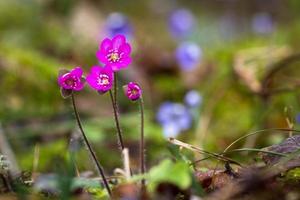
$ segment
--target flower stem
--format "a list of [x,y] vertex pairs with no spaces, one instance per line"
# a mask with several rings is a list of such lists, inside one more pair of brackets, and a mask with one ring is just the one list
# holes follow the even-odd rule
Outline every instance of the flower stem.
[[[139,100],[140,109],[141,117],[141,127],[140,144],[140,166],[141,174],[143,175],[145,172],[145,152],[144,135],[144,104],[142,96],[141,96]],[[142,187],[146,186],[145,185],[145,179],[142,179],[141,184],[142,182]]]
[[100,163],[97,159],[96,155],[92,148],[92,147],[89,142],[83,129],[79,115],[77,109],[75,101],[75,98],[73,92],[71,95],[72,103],[76,119],[78,126],[81,132],[84,139],[84,141],[87,147],[88,147],[88,151],[89,151],[96,165],[96,167],[103,180],[103,182],[108,193],[111,198],[112,195],[111,190],[109,186],[108,182],[104,174],[104,171]]
[[115,123],[116,125],[118,135],[119,145],[121,148],[121,152],[125,148],[122,136],[122,132],[120,126],[118,112],[117,108],[117,104],[114,98],[111,90],[109,90],[109,92],[111,99],[114,112]]

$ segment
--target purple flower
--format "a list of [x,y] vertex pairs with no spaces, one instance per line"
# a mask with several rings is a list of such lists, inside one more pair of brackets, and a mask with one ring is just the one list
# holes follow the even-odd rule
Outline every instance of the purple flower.
[[133,82],[129,82],[125,87],[124,85],[124,90],[126,95],[129,99],[133,101],[137,100],[141,97],[142,93],[142,89],[141,88],[137,83]]
[[274,29],[274,24],[271,16],[267,13],[259,13],[255,15],[252,20],[252,28],[255,33],[262,34],[266,34],[271,33]]
[[66,70],[61,70],[58,77],[58,83],[61,88],[65,90],[75,91],[79,91],[83,89],[84,85],[84,78],[82,77],[83,73],[83,71],[81,67],[76,67],[70,71]]
[[178,63],[182,70],[187,71],[194,69],[200,62],[202,55],[202,51],[200,47],[197,44],[189,42],[184,42],[183,44],[182,42],[176,50],[176,58]]
[[300,124],[300,114],[299,112],[296,116],[296,123]]
[[188,92],[187,92],[184,98],[184,101],[187,106],[193,108],[198,107],[202,102],[202,97],[199,92],[196,91],[196,90],[192,90]]
[[188,35],[192,32],[194,28],[195,20],[193,15],[189,10],[185,9],[179,9],[172,12],[169,18],[169,27],[170,31],[174,37],[184,37]]
[[184,131],[190,128],[192,124],[192,118],[191,114],[185,106],[179,103],[165,102],[160,107],[157,113],[156,117],[158,122],[162,125],[165,137],[174,137],[178,135],[181,131]]
[[127,17],[120,13],[112,13],[107,17],[105,25],[106,30],[111,37],[113,37],[119,34],[124,35],[128,38],[130,38],[132,35],[132,27],[127,18]]
[[100,93],[104,93],[111,89],[112,87],[114,78],[112,69],[108,66],[103,67],[97,66],[93,66],[91,69],[91,70],[86,79],[88,83],[92,88],[96,90]]
[[130,54],[131,52],[131,47],[129,43],[126,43],[126,39],[125,36],[121,35],[117,35],[111,40],[107,38],[103,40],[100,46],[100,48],[96,53],[96,55],[99,61],[112,68],[113,71],[118,71],[123,68],[126,68],[131,62]]

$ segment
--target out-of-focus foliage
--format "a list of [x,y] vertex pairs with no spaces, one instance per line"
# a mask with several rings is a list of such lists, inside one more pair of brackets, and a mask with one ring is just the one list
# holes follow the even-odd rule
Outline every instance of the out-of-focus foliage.
[[[298,0],[243,1],[163,1],[155,0],[137,1],[133,0],[121,1],[23,0],[0,0],[0,122],[15,154],[21,169],[32,170],[34,159],[38,159],[37,172],[52,172],[57,156],[68,157],[71,138],[76,138],[76,127],[69,101],[61,98],[56,78],[59,69],[82,66],[87,73],[90,67],[98,64],[95,54],[99,41],[108,34],[106,17],[113,13],[119,13],[125,16],[130,26],[130,38],[133,48],[133,63],[129,68],[118,75],[120,85],[125,84],[129,81],[137,81],[143,86],[146,109],[145,129],[147,150],[147,165],[152,166],[172,154],[166,149],[167,142],[163,134],[164,130],[155,118],[160,104],[166,101],[184,104],[186,93],[192,89],[201,93],[201,106],[191,109],[193,120],[191,128],[182,131],[177,137],[185,141],[212,151],[220,152],[233,140],[251,131],[265,128],[288,127],[287,118],[292,122],[294,128],[300,128],[294,119],[300,110],[299,97],[299,84],[300,66],[299,58],[285,64],[266,81],[265,76],[279,63],[291,56],[299,54],[300,16],[300,4]],[[107,95],[100,96],[87,87],[83,92],[77,94],[79,109],[86,132],[104,166],[109,173],[122,165],[118,150],[111,105]],[[139,116],[137,104],[128,101],[122,93],[120,86],[118,98],[120,102],[121,121],[125,142],[129,148],[132,169],[137,172],[138,164]],[[182,8],[188,10],[193,16],[194,27],[182,38],[175,37],[169,29],[169,18],[173,11]],[[172,166],[170,161],[166,161],[157,166],[157,170],[173,170],[179,177],[159,176],[153,175],[153,182],[170,181],[184,188],[192,184],[185,165],[180,162]],[[199,46],[199,51],[184,55],[184,62],[192,62],[193,66],[191,71],[182,70],[176,56],[176,49],[187,42],[191,42]],[[261,147],[280,142],[285,136],[278,134],[266,135],[244,141],[240,145]],[[75,154],[79,171],[94,170],[81,140]],[[268,26],[268,31],[256,27],[261,25]],[[245,156],[232,155],[243,160]],[[149,172],[155,174],[155,168]],[[260,87],[266,89],[258,92]],[[263,19],[261,23],[254,22]],[[185,181],[179,181],[180,176]],[[37,158],[36,148],[39,152]]]

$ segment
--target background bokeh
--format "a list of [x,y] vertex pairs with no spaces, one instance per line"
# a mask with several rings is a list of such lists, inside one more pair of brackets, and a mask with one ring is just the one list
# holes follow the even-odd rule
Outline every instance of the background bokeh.
[[[149,167],[170,155],[166,137],[171,136],[212,151],[221,151],[233,140],[252,131],[268,128],[297,127],[297,114],[300,108],[298,91],[300,70],[299,55],[300,39],[300,1],[296,0],[167,0],[163,1],[157,0],[116,0],[112,1],[100,0],[0,0],[0,121],[2,130],[20,168],[24,170],[32,170],[35,157],[39,151],[39,162],[36,170],[40,172],[52,172],[61,158],[67,157],[69,149],[77,152],[78,166],[80,171],[93,169],[83,145],[78,140],[78,135],[70,101],[63,99],[60,95],[57,79],[58,69],[80,66],[88,73],[91,66],[98,64],[95,53],[101,40],[119,33],[127,35],[133,49],[133,63],[118,75],[120,85],[119,100],[121,116],[121,123],[126,143],[130,150],[132,168],[136,169],[138,165],[139,114],[138,105],[127,100],[121,89],[121,85],[131,81],[137,81],[142,86],[146,109],[147,163]],[[76,94],[80,113],[88,136],[105,168],[110,172],[122,165],[118,150],[111,105],[108,95],[99,95],[87,86],[84,91]],[[238,145],[258,148],[280,142],[286,135],[272,133],[249,139]]]

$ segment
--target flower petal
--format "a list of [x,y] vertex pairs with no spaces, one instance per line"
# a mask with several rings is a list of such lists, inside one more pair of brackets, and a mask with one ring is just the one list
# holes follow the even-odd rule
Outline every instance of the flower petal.
[[90,74],[99,74],[101,72],[102,68],[103,67],[97,66],[92,66],[90,70]]
[[72,90],[78,91],[82,90],[84,87],[84,82],[79,82],[78,85]]
[[131,62],[131,58],[129,57],[125,57],[121,59],[120,62],[123,68],[127,67]]
[[106,52],[110,49],[112,49],[113,45],[112,46],[112,41],[110,39],[106,38],[101,42],[100,49],[101,50],[105,52]]
[[105,64],[109,63],[109,62],[106,57],[106,54],[102,52],[104,51],[99,50],[101,51],[97,51],[96,54],[97,59],[101,62]]
[[172,137],[176,137],[180,132],[180,130],[178,126],[177,127],[176,123],[166,123],[168,124],[164,124],[163,127],[163,133],[166,138]]
[[119,51],[120,49],[120,53],[124,53],[125,55],[129,55],[131,52],[131,47],[129,43],[124,43],[126,44],[121,45]]
[[119,49],[121,45],[124,45],[122,44],[126,43],[126,39],[125,36],[121,35],[119,35],[115,36],[112,40],[112,44],[114,49]]
[[81,67],[77,67],[75,68],[69,73],[75,75],[79,77],[81,77],[83,75],[83,71]]
[[95,77],[95,75],[91,73],[86,77],[87,84],[88,83],[93,89],[98,90],[99,88],[97,82],[97,77]]

